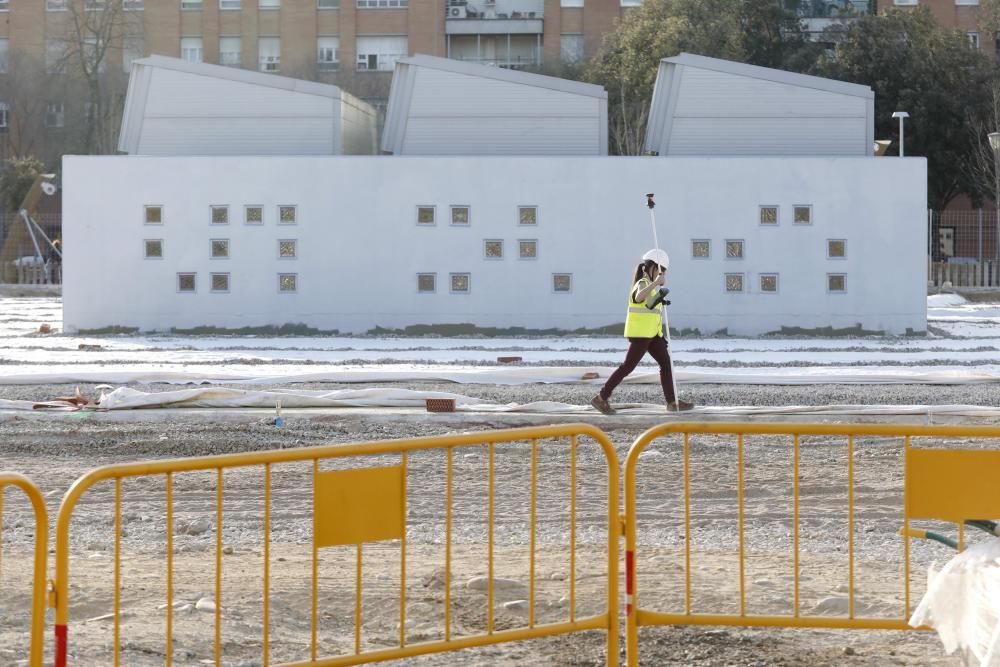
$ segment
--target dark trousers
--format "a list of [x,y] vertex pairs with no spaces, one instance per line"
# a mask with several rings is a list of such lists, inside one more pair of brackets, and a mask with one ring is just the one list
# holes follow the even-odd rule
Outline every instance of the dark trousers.
[[629,338],[630,344],[624,361],[609,378],[600,392],[601,397],[608,400],[614,390],[636,367],[644,355],[648,352],[653,359],[659,364],[661,385],[664,396],[667,402],[674,402],[675,400],[668,347],[662,335],[651,338]]

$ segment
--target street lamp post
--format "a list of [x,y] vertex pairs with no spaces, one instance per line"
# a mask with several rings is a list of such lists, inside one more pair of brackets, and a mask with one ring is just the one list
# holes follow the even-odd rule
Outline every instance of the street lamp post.
[[[995,247],[998,264],[1000,264],[1000,132],[992,132],[988,134],[989,144],[993,151],[994,161],[994,198],[997,215],[996,226]],[[992,282],[996,282],[995,274]]]
[[892,114],[892,118],[897,118],[899,122],[899,157],[904,157],[904,120],[910,116],[906,111],[897,111]]

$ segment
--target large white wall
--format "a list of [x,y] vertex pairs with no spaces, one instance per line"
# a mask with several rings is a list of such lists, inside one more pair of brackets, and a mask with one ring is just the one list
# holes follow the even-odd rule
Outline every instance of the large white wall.
[[[378,326],[395,328],[416,324],[471,323],[479,326],[577,329],[623,322],[631,274],[638,257],[652,245],[644,192],[656,192],[659,241],[670,252],[671,326],[709,333],[760,334],[788,327],[861,327],[889,333],[925,330],[926,162],[921,158],[627,158],[133,157],[65,157],[64,162],[64,325],[67,332],[116,325],[158,330],[206,325],[229,328],[300,322],[324,330],[361,333]],[[243,205],[264,205],[266,223],[258,227],[243,225]],[[449,293],[449,273],[471,273],[470,294]],[[471,225],[449,225],[449,205],[471,205]],[[437,272],[437,293],[417,294],[416,273]],[[209,259],[209,243],[214,238],[230,239],[231,259]],[[416,225],[417,205],[436,205],[437,224],[426,228]],[[231,273],[230,293],[209,292],[210,272]],[[538,239],[538,259],[518,260],[517,239]],[[538,206],[538,227],[518,226],[517,206]],[[164,239],[164,259],[143,259],[143,239]],[[847,239],[847,259],[826,259],[826,239]],[[177,293],[177,272],[197,272],[196,294]],[[277,240],[297,238],[299,258],[278,260]],[[780,205],[778,226],[759,225],[759,205]],[[759,294],[759,273],[779,273],[779,293]],[[298,292],[279,294],[277,273],[298,273]],[[504,239],[503,260],[484,259],[484,239]],[[211,226],[209,206],[229,204],[231,223]],[[297,225],[278,226],[277,206],[297,205]],[[711,239],[712,258],[692,259],[691,239]],[[725,259],[725,239],[744,239],[745,259]],[[726,293],[725,273],[745,273],[745,293]],[[553,293],[552,273],[572,273],[572,293]],[[792,206],[812,205],[812,225],[793,225]],[[163,225],[144,225],[144,205],[163,205]],[[846,273],[846,293],[827,293],[827,273]]]

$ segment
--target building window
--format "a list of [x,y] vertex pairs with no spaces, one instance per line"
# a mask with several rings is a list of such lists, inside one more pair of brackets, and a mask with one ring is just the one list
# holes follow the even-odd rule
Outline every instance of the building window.
[[9,0],[0,0],[0,12],[5,12],[9,10]]
[[193,62],[203,62],[203,42],[201,37],[182,37],[180,42],[181,54],[181,58],[186,61]]
[[918,0],[894,0],[894,5],[905,5],[909,6],[918,4]]
[[219,41],[219,64],[232,67],[241,67],[242,63],[242,42],[241,37],[221,37]]
[[230,273],[210,273],[211,281],[211,291],[218,293],[228,293],[230,290]]
[[812,224],[812,206],[806,205],[797,205],[793,207],[793,224]]
[[560,34],[560,55],[562,63],[576,63],[582,61],[584,57],[584,38],[583,34],[569,33]]
[[9,51],[9,40],[6,38],[0,38],[0,73],[5,73],[8,71]]
[[280,37],[262,37],[258,39],[258,48],[259,70],[263,72],[275,73],[280,71]]
[[760,206],[759,211],[759,220],[761,225],[777,225],[779,220],[778,213],[778,206]]
[[278,275],[278,288],[280,293],[293,293],[297,291],[297,274],[293,273],[282,273]]
[[435,225],[435,218],[436,208],[433,206],[417,206],[417,225]]
[[484,241],[484,257],[487,259],[503,259],[503,240],[495,239],[488,239]]
[[725,291],[728,293],[742,293],[744,290],[744,275],[741,273],[727,273],[725,276]]
[[196,273],[177,273],[177,291],[184,293],[194,293],[196,290]]
[[417,289],[418,293],[432,293],[436,291],[436,273],[423,273],[421,274],[417,274]]
[[317,0],[317,9],[336,9],[340,7],[340,0]]
[[237,10],[241,9],[241,0],[220,0],[219,8],[223,10]]
[[778,274],[760,274],[760,293],[778,293]]
[[518,208],[518,225],[537,225],[537,206],[522,206]]
[[827,291],[831,293],[841,293],[846,292],[846,274],[827,274]]
[[296,224],[297,220],[297,208],[293,205],[283,205],[279,207],[279,224]]
[[230,256],[230,244],[228,239],[212,239],[210,242],[210,257],[213,259],[228,259]]
[[48,73],[53,74],[60,74],[64,72],[66,51],[65,44],[60,40],[51,39],[46,41],[46,68]]
[[163,259],[163,241],[160,239],[148,239],[144,241],[144,257],[147,259]]
[[560,0],[560,7],[584,7],[584,0]]
[[144,220],[145,224],[162,224],[163,220],[162,212],[163,207],[159,205],[146,205],[144,208]]
[[567,293],[571,292],[572,284],[572,274],[558,273],[553,275],[553,292],[558,293]]
[[317,64],[319,69],[325,71],[336,71],[339,67],[339,37],[324,37],[320,36],[317,41],[318,45]]
[[453,293],[458,293],[465,294],[470,292],[470,273],[452,273],[450,276],[450,291]]
[[356,48],[357,58],[356,70],[361,71],[392,71],[397,60],[404,58],[408,55],[408,38],[404,36],[365,36],[357,38]]
[[297,241],[293,239],[278,240],[278,251],[279,259],[293,259],[297,258]]
[[140,11],[144,9],[144,0],[123,0],[123,9],[129,11],[127,10],[136,11]]
[[245,224],[250,225],[263,225],[263,206],[245,206]]
[[144,38],[141,36],[128,36],[123,38],[122,53],[122,62],[124,71],[129,72],[133,61],[144,57]]
[[842,259],[846,258],[846,240],[840,239],[827,239],[827,259]]
[[4,102],[0,102],[0,133],[7,133],[9,126],[9,105]]
[[201,10],[203,7],[203,0],[181,0],[181,10]]
[[259,0],[258,7],[261,9],[280,9],[280,0]]
[[955,5],[969,5],[976,6],[980,4],[979,0],[955,0]]
[[106,5],[106,0],[85,0],[85,10],[90,11],[95,11],[104,9]]
[[692,240],[692,257],[696,259],[706,259],[710,258],[710,240],[705,240]]
[[407,8],[409,0],[357,0],[357,8]]
[[641,6],[643,0],[620,0],[620,7],[636,7]]
[[51,128],[60,128],[64,127],[65,117],[65,110],[63,102],[50,102],[47,106],[45,125]]
[[98,72],[105,72],[107,59],[103,57],[101,46],[103,44],[97,37],[83,39],[81,55],[90,68],[96,68]]
[[68,4],[69,0],[46,0],[46,11],[64,11],[68,9]]
[[451,225],[470,225],[470,207],[466,206],[451,206]]
[[537,240],[531,239],[523,239],[518,241],[519,249],[519,259],[537,259]]
[[229,206],[211,206],[211,224],[229,224]]
[[980,41],[979,32],[970,31],[966,33],[970,43],[977,51],[980,47]]
[[735,239],[726,239],[726,259],[744,259],[744,241]]

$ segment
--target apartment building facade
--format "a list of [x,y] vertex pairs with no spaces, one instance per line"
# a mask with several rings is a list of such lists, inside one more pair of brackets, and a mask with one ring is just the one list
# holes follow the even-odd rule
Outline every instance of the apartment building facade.
[[964,31],[973,45],[979,49],[1000,55],[1000,26],[986,26],[985,18],[980,11],[980,0],[877,0],[877,11],[881,13],[892,8],[908,8],[923,6],[928,8],[938,24],[944,27]]

